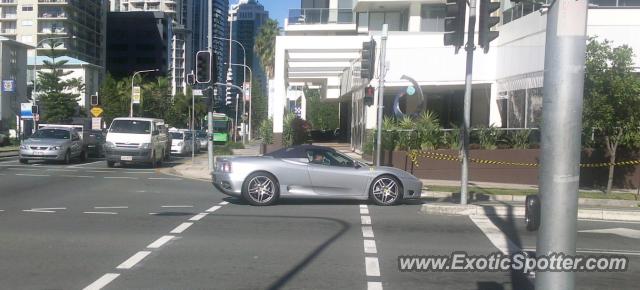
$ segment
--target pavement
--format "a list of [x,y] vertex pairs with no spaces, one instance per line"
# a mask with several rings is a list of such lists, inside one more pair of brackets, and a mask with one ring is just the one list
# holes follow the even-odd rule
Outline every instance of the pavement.
[[[504,251],[505,240],[522,250],[535,250],[537,233],[525,231],[522,220],[514,216],[454,216],[430,214],[421,211],[422,201],[406,202],[389,208],[348,200],[310,200],[286,199],[267,207],[253,207],[240,200],[222,195],[207,182],[163,173],[189,162],[190,158],[174,157],[158,169],[136,166],[108,168],[104,160],[96,159],[69,165],[50,163],[19,164],[16,158],[0,158],[0,273],[0,285],[5,289],[370,289],[533,289],[534,277],[515,272],[401,272],[398,267],[398,256],[427,255],[449,255],[453,252],[464,251],[476,255]],[[640,278],[640,222],[631,222],[579,220],[578,225],[578,253],[596,255],[615,253],[629,257],[630,269],[626,272],[576,273],[576,289],[637,289]]]

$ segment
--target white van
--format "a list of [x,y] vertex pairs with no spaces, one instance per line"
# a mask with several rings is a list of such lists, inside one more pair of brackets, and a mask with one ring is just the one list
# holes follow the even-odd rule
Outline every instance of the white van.
[[163,119],[141,118],[125,118],[115,118],[112,122],[108,131],[104,148],[108,167],[112,167],[117,163],[147,163],[154,167],[164,159],[169,153],[170,148],[167,148],[168,140],[167,131]]

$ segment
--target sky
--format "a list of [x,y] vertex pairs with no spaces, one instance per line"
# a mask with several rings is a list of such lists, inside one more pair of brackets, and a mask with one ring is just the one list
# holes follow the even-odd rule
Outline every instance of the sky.
[[[289,9],[299,9],[300,7],[301,0],[258,0],[269,12],[269,17],[278,21],[280,27],[284,26],[284,20],[288,15]],[[235,0],[232,0],[229,2],[234,3]]]

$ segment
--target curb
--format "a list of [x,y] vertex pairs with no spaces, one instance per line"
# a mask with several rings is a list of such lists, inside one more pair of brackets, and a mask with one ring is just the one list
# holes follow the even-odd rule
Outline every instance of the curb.
[[19,151],[17,150],[13,150],[11,151],[6,151],[0,152],[0,158],[9,157],[14,157],[19,155]]
[[[423,204],[419,211],[426,214],[447,215],[472,216],[512,217],[524,217],[524,206],[489,205],[469,205],[447,204]],[[602,208],[600,209],[578,209],[578,219],[584,219],[610,221],[640,221],[640,211],[609,209]]]
[[[640,200],[636,201],[632,200],[599,199],[588,198],[578,198],[578,205],[589,206],[620,207],[629,208],[637,208],[640,204]],[[524,202],[526,198],[526,195],[494,195],[473,193],[471,196],[470,201],[490,201],[513,202]],[[450,201],[452,197],[452,192],[445,192],[423,191],[422,198],[433,198],[437,201],[442,202]]]

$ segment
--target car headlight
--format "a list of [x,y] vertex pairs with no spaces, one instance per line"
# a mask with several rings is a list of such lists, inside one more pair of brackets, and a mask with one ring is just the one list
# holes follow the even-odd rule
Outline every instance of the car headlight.
[[20,149],[28,149],[28,146],[27,145],[21,144],[20,147]]
[[62,148],[62,146],[52,146],[48,149],[53,150],[61,150]]
[[116,145],[112,142],[107,141],[107,142],[104,143],[105,148],[114,148],[115,146]]
[[151,143],[142,143],[140,146],[141,149],[147,149],[151,148]]

